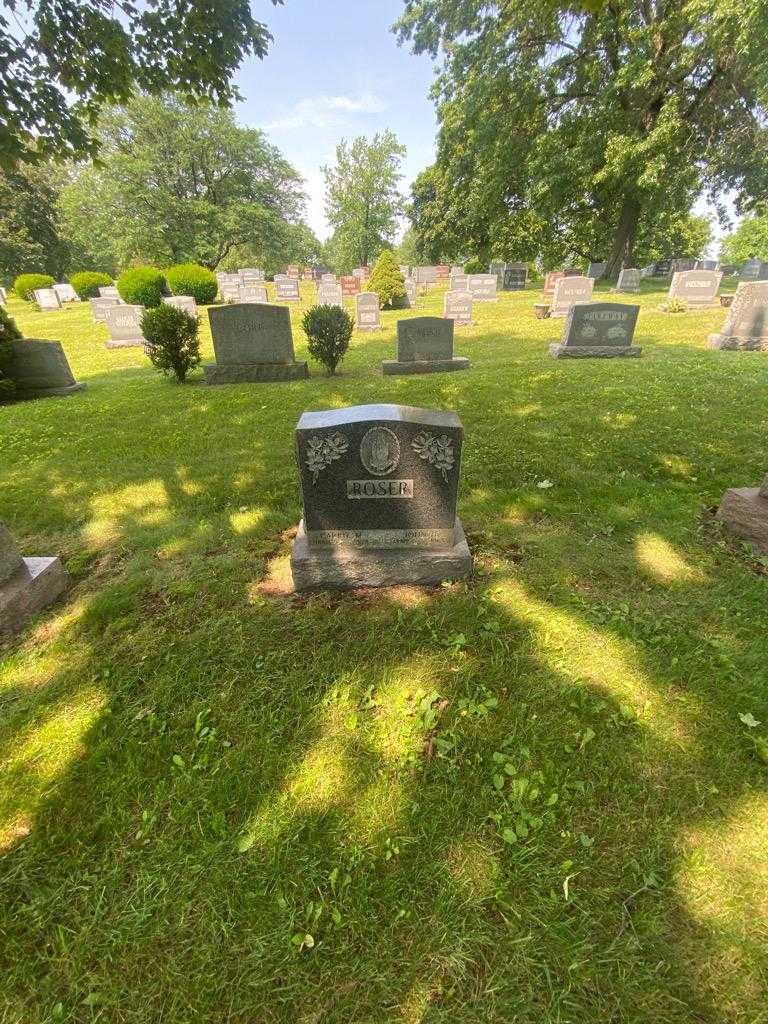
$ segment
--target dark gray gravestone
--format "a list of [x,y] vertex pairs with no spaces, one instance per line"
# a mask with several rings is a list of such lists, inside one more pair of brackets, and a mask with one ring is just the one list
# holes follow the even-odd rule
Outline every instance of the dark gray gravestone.
[[64,396],[83,390],[86,385],[75,380],[62,346],[60,342],[31,339],[25,339],[11,342],[11,357],[8,369],[9,375],[16,385],[16,397],[23,399],[30,398]]
[[141,321],[144,311],[143,305],[121,304],[105,309],[105,322],[110,336],[106,343],[108,349],[124,347],[142,346],[146,343],[141,330]]
[[383,372],[388,375],[430,373],[469,369],[469,359],[453,356],[453,343],[454,327],[453,320],[434,317],[418,317],[398,321],[398,360],[384,361],[382,365]]
[[742,268],[738,276],[743,280],[750,281],[760,281],[768,279],[768,263],[758,259],[750,259]]
[[766,476],[760,487],[748,488],[733,488],[728,490],[724,496],[718,510],[717,515],[733,532],[755,545],[760,552],[768,554],[768,476]]
[[297,455],[305,513],[292,551],[291,566],[296,590],[390,585],[398,583],[431,584],[472,575],[472,561],[456,511],[463,435],[462,425],[455,413],[391,405],[367,405],[302,415],[296,430]]
[[489,268],[489,274],[494,275],[497,279],[497,287],[499,291],[503,288],[504,276],[507,264],[501,261],[491,261]]
[[653,264],[653,277],[669,277],[672,272],[672,260],[660,260]]
[[691,271],[695,268],[696,260],[691,258],[678,258],[671,260],[671,273],[673,274]]
[[641,270],[634,268],[621,269],[615,291],[621,293],[631,293],[636,294],[640,292]]
[[295,362],[289,312],[287,308],[268,304],[236,304],[209,308],[208,312],[216,363],[204,365],[206,383],[213,384],[293,380],[309,377],[307,362]]
[[642,349],[632,345],[634,332],[640,307],[622,303],[591,303],[572,307],[566,320],[563,342],[550,346],[550,355],[556,358],[640,357]]
[[739,284],[732,302],[728,310],[726,321],[720,333],[709,335],[709,346],[716,349],[752,351],[768,350],[768,281],[764,282],[743,282]]
[[59,559],[55,557],[40,557],[22,558],[16,543],[4,524],[0,522],[0,639],[6,639],[21,629],[28,618],[58,598],[66,586],[67,576]]
[[523,263],[509,263],[505,266],[502,283],[502,289],[505,291],[522,290],[526,287],[528,270],[527,265]]
[[596,280],[603,277],[607,268],[607,262],[589,262],[586,276]]

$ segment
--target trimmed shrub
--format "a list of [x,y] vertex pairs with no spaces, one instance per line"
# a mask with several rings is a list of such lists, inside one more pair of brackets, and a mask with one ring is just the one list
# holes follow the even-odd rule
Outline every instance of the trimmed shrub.
[[154,366],[166,374],[173,373],[179,383],[184,383],[189,372],[201,363],[197,318],[173,306],[162,304],[154,308],[146,309],[141,320],[141,331],[146,341],[145,351]]
[[127,270],[120,274],[117,281],[118,294],[128,304],[142,305],[148,308],[160,306],[162,297],[166,290],[164,274],[158,269],[151,267],[136,267]]
[[473,257],[466,262],[464,269],[464,273],[471,275],[481,274],[487,272],[487,267],[479,258]]
[[379,256],[366,286],[367,290],[377,293],[379,297],[380,308],[391,308],[406,298],[405,280],[393,251],[384,249]]
[[98,297],[100,287],[107,287],[112,285],[112,278],[107,273],[92,271],[81,271],[73,274],[69,277],[69,281],[79,298],[84,301],[89,299]]
[[179,295],[192,296],[199,305],[208,305],[214,302],[218,289],[217,280],[214,273],[206,268],[193,263],[172,266],[164,271],[165,279],[172,295]]
[[34,297],[33,292],[38,289],[50,288],[54,285],[55,279],[50,275],[39,273],[28,273],[17,276],[14,282],[13,288],[18,296],[26,301],[33,301]]
[[308,349],[311,356],[326,368],[327,375],[334,375],[337,367],[348,349],[355,323],[345,309],[330,305],[316,305],[307,311],[302,320],[302,327],[308,339]]
[[22,340],[22,335],[15,322],[0,305],[0,402],[9,401],[14,397],[16,386],[14,380],[10,377],[9,370],[11,359],[11,341]]

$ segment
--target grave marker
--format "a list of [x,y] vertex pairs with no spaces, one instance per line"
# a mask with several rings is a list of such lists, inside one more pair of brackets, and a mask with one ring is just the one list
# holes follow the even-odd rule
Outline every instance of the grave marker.
[[381,327],[380,318],[379,297],[377,293],[371,292],[361,292],[355,296],[356,312],[356,321],[358,330],[365,331],[378,331]]
[[717,515],[734,533],[753,544],[762,554],[768,554],[768,475],[759,487],[729,489],[724,496],[718,510]]
[[436,584],[448,579],[464,579],[472,574],[472,559],[456,512],[463,437],[463,426],[455,413],[391,405],[369,405],[303,414],[296,429],[296,447],[304,513],[290,557],[295,589],[348,588],[397,584]]
[[684,301],[692,308],[706,308],[712,305],[717,294],[723,274],[719,272],[700,270],[677,271],[673,275],[668,295],[669,299],[678,299]]
[[193,296],[165,296],[161,298],[163,303],[184,311],[194,318],[196,318],[198,314],[196,302]]
[[553,295],[556,283],[565,276],[563,271],[551,271],[546,273],[545,278],[543,291],[545,295]]
[[208,312],[216,363],[204,365],[206,383],[215,384],[294,380],[308,378],[307,362],[295,362],[289,310],[285,307],[266,304],[237,304],[209,308]]
[[454,322],[450,320],[437,317],[418,317],[398,321],[398,360],[385,360],[381,366],[385,375],[430,373],[469,369],[469,358],[453,357]]
[[56,293],[61,304],[69,302],[80,302],[81,300],[71,284],[67,283],[58,283],[53,285],[53,289]]
[[768,351],[768,281],[763,282],[743,282],[739,284],[728,312],[725,324],[720,332],[709,336],[709,347],[723,350]]
[[595,280],[599,280],[603,277],[607,268],[607,262],[603,261],[599,262],[589,262],[586,276]]
[[639,293],[640,289],[641,271],[634,268],[623,268],[620,272],[617,284],[614,291],[622,293]]
[[583,358],[640,357],[642,349],[632,344],[640,306],[621,303],[596,303],[571,306],[565,325],[562,343],[550,345],[549,352],[555,358]]
[[527,283],[528,269],[527,265],[523,263],[508,263],[505,268],[503,278],[502,286],[504,291],[508,291],[521,290],[525,289]]
[[49,605],[61,595],[67,585],[68,577],[58,557],[22,557],[16,543],[4,524],[0,522],[0,639],[6,639],[19,632],[30,617]]
[[114,348],[142,346],[146,343],[141,330],[141,321],[144,311],[144,307],[140,305],[122,304],[106,309],[105,314],[105,321],[110,337],[105,346],[110,349]]
[[334,281],[331,283],[322,283],[318,289],[318,304],[323,305],[328,305],[344,307],[342,286]]
[[591,302],[595,280],[584,276],[572,277],[565,276],[556,282],[553,296],[551,313],[551,317],[562,317],[567,316],[573,306],[578,303]]
[[286,278],[276,279],[276,295],[278,301],[299,301],[300,297],[298,278]]
[[112,298],[97,297],[89,300],[95,322],[106,322],[106,313],[108,309],[113,308],[122,304],[121,300]]
[[48,311],[59,310],[63,307],[57,293],[53,288],[46,288],[44,289],[36,289],[33,293],[35,300],[41,311]]
[[474,302],[487,302],[496,301],[497,295],[497,279],[495,275],[491,274],[467,275],[467,289],[472,295]]
[[451,290],[446,293],[444,300],[444,318],[453,320],[455,326],[467,326],[472,324],[472,294],[467,291],[459,291]]
[[361,283],[359,277],[352,275],[346,275],[348,276],[343,276],[338,280],[342,288],[342,292],[345,297],[350,297],[355,295],[361,291]]
[[16,396],[20,399],[62,396],[73,394],[84,389],[86,385],[75,380],[61,343],[57,341],[46,341],[34,339],[24,339],[10,342],[10,355],[8,373],[16,386]]

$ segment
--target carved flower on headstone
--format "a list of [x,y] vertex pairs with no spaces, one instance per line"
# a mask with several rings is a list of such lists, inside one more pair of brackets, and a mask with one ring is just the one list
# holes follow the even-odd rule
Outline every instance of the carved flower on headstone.
[[447,435],[436,436],[423,430],[412,441],[412,449],[423,459],[440,470],[443,480],[447,482],[448,472],[453,466],[455,462],[452,443],[452,439]]
[[314,435],[309,438],[306,456],[306,463],[313,476],[313,483],[317,482],[320,472],[334,461],[340,459],[342,455],[348,451],[349,445],[345,437],[338,432],[328,435]]

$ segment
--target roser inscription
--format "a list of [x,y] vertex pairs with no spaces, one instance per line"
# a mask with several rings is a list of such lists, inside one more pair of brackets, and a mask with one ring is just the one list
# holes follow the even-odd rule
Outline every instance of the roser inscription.
[[352,499],[376,499],[399,498],[414,498],[414,480],[379,480],[347,480],[347,498]]

